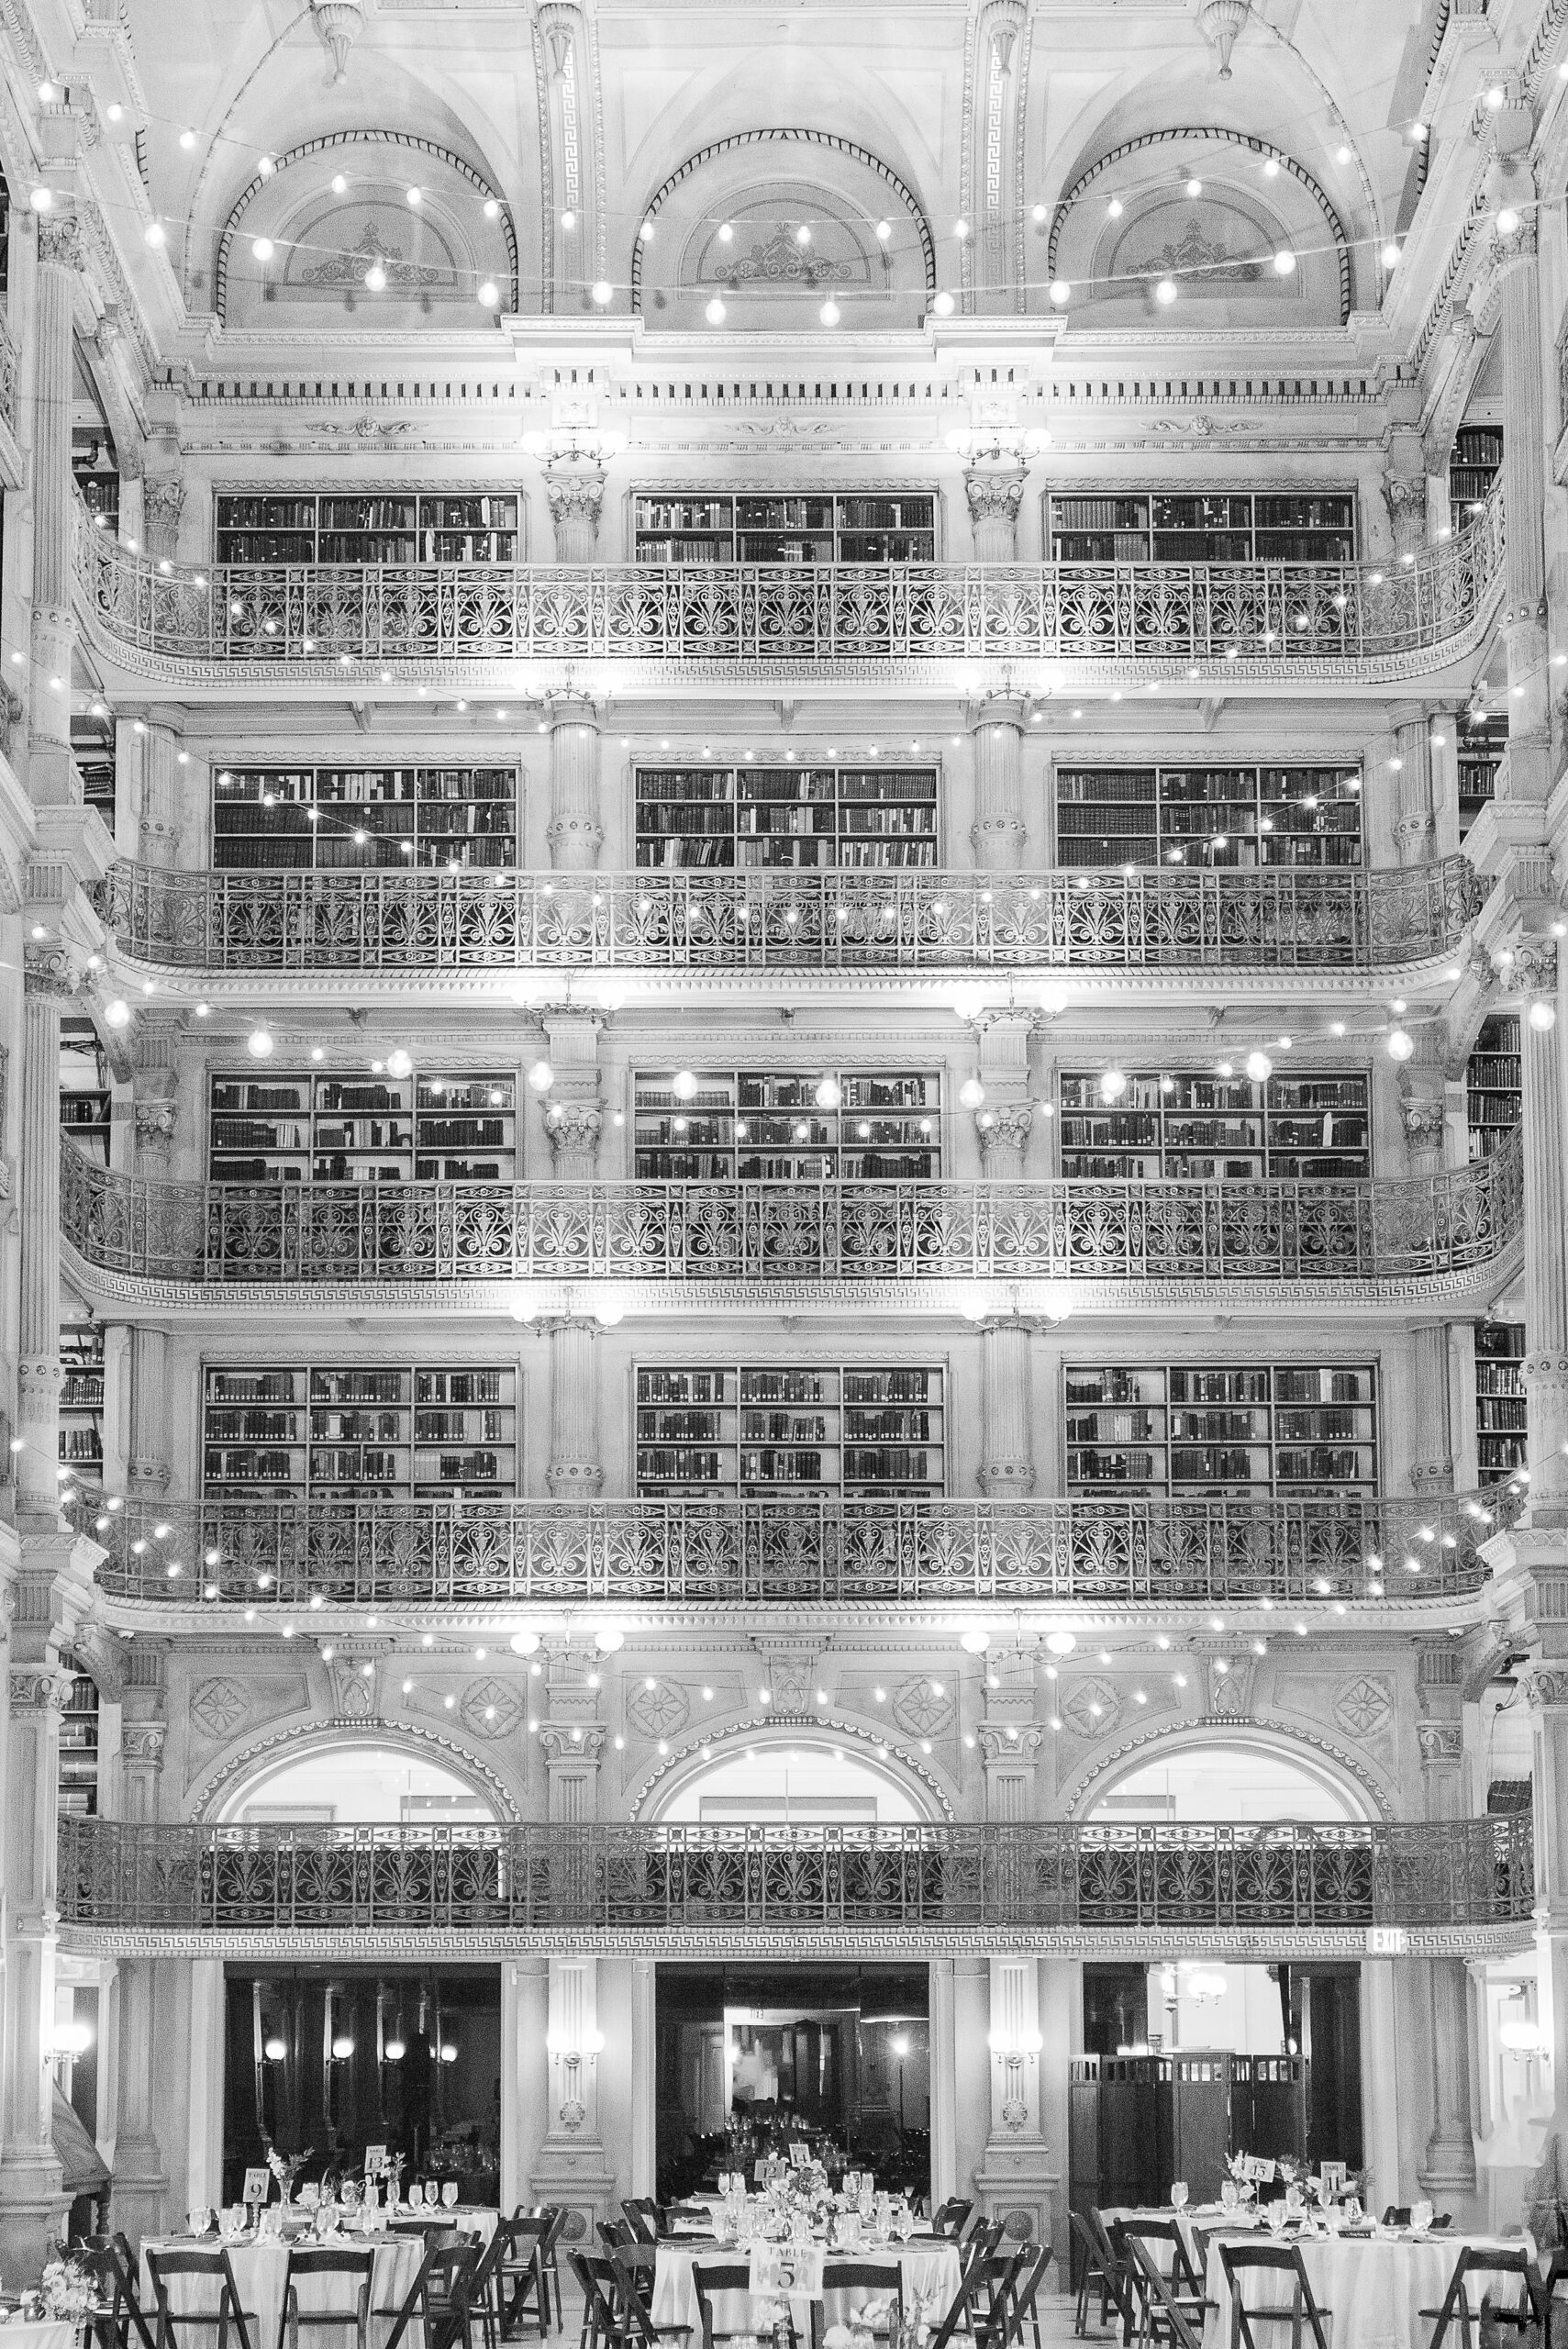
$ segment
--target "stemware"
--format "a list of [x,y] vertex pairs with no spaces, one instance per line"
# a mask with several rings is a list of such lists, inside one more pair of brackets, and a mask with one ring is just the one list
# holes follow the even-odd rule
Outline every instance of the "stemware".
[[186,2215],[188,2231],[193,2237],[205,2236],[212,2224],[213,2213],[209,2207],[198,2207],[189,2210]]
[[1422,2201],[1412,2205],[1411,2222],[1413,2230],[1419,2234],[1424,2234],[1430,2231],[1434,2215],[1434,2206],[1429,2201]]
[[454,2207],[458,2204],[460,2189],[458,2180],[447,2180],[441,2186],[441,2200],[444,2206],[450,2209]]
[[1240,2200],[1239,2190],[1235,2180],[1228,2176],[1222,2180],[1220,2188],[1220,2199],[1222,2207],[1228,2213],[1235,2210]]
[[1271,2232],[1276,2235],[1282,2232],[1288,2214],[1284,2201],[1277,2199],[1269,2202],[1265,2207],[1266,2222]]
[[1172,2207],[1179,2211],[1187,2207],[1189,2197],[1189,2188],[1186,2181],[1177,2180],[1173,2182],[1170,2189]]

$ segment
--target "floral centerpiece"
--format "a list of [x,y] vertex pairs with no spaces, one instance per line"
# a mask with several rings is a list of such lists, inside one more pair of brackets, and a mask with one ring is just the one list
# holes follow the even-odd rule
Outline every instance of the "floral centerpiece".
[[24,2301],[24,2312],[37,2320],[58,2321],[78,2326],[84,2324],[93,2302],[92,2281],[76,2255],[64,2252],[45,2264],[38,2290]]
[[279,2185],[283,2203],[286,2208],[292,2200],[295,2180],[310,2157],[312,2149],[308,2147],[295,2154],[283,2154],[274,2144],[268,2149],[267,2166]]

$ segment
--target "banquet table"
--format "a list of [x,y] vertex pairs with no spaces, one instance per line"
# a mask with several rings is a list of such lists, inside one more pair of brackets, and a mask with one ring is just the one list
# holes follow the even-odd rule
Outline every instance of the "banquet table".
[[[828,2253],[828,2260],[874,2266],[886,2271],[889,2290],[895,2276],[900,2277],[905,2306],[908,2310],[917,2296],[939,2314],[946,2312],[961,2282],[958,2246],[947,2241],[913,2241],[899,2247],[849,2250]],[[744,2265],[748,2254],[742,2246],[662,2242],[657,2246],[652,2311],[655,2327],[698,2326],[692,2272],[695,2265]],[[727,2305],[732,2297],[725,2294],[715,2302],[717,2330],[740,2329],[744,2320]],[[834,2321],[840,2295],[827,2296],[828,2321]],[[842,2296],[851,2306],[870,2296],[864,2292]]]
[[[1535,2252],[1529,2237],[1509,2239],[1445,2231],[1421,2237],[1404,2231],[1365,2236],[1315,2236],[1302,2241],[1303,2263],[1318,2306],[1331,2311],[1332,2349],[1427,2349],[1433,2325],[1419,2311],[1440,2308],[1462,2249]],[[1230,2296],[1219,2257],[1219,2237],[1209,2241],[1205,2290],[1212,2305],[1205,2325],[1204,2349],[1229,2349],[1231,2332]],[[1290,2277],[1259,2273],[1245,2279],[1247,2306],[1286,2306],[1291,2299]],[[1475,2277],[1468,2288],[1473,2308],[1489,2288],[1495,2304],[1512,2306],[1518,2297],[1507,2278]],[[1229,2242],[1268,2240],[1266,2229],[1228,2236]]]
[[[143,2303],[151,2322],[155,2303],[146,2251],[170,2252],[227,2248],[244,2311],[254,2313],[250,2349],[278,2349],[282,2334],[289,2243],[277,2238],[251,2238],[223,2243],[214,2234],[196,2241],[185,2236],[143,2245],[140,2287]],[[329,2237],[328,2247],[374,2252],[371,2298],[370,2349],[384,2349],[395,2320],[376,2311],[399,2310],[412,2286],[423,2257],[424,2241],[419,2234],[394,2234],[365,2237],[344,2233]],[[355,2279],[351,2276],[314,2277],[311,2283],[311,2305],[352,2309],[358,2293]],[[202,2278],[172,2278],[169,2285],[172,2309],[177,2313],[212,2297],[212,2288]],[[299,2249],[315,2246],[314,2234],[297,2238]],[[64,2344],[39,2343],[35,2349],[64,2349]]]
[[11,2317],[4,2321],[0,2333],[10,2349],[76,2349],[82,2329],[72,2322],[53,2320],[26,2321]]

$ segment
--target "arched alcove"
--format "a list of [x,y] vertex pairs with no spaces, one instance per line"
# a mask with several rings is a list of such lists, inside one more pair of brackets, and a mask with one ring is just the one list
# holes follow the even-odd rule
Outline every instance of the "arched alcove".
[[499,1785],[445,1740],[394,1731],[377,1723],[359,1732],[336,1723],[271,1739],[236,1756],[201,1793],[197,1814],[226,1823],[281,1820],[300,1823],[427,1825],[451,1822],[491,1822],[507,1819],[511,1809]]
[[1358,1822],[1377,1816],[1371,1796],[1337,1762],[1315,1748],[1262,1731],[1217,1733],[1212,1727],[1159,1736],[1127,1753],[1094,1776],[1073,1808],[1085,1821],[1100,1824],[1186,1823],[1214,1820]]
[[892,1826],[942,1819],[947,1811],[933,1779],[853,1731],[748,1723],[724,1736],[706,1738],[675,1754],[646,1782],[634,1805],[633,1815],[649,1822],[736,1825],[751,1823],[873,1825]]

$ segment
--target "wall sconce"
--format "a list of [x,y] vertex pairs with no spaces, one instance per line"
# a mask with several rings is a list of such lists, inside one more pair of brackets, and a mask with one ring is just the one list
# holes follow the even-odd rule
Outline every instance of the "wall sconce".
[[1029,2115],[1024,2087],[1024,2064],[1036,2062],[1044,2043],[1039,2031],[1025,2031],[1018,2032],[994,2032],[988,2040],[992,2053],[1002,2060],[1005,2066],[1001,2116],[1010,2128],[1022,2129]]
[[390,2063],[401,2062],[405,2057],[406,2051],[406,2043],[400,2036],[395,2036],[384,2043],[383,2051],[384,2060]]
[[262,2050],[263,2057],[268,2063],[278,2064],[285,2060],[287,2053],[286,2043],[281,2036],[274,2034],[265,2040]]
[[46,2066],[52,2065],[55,2076],[63,2093],[69,2096],[72,2068],[74,2060],[85,2053],[92,2042],[92,2030],[85,2021],[73,2021],[55,2022],[45,2060]]
[[333,2061],[345,2062],[351,2058],[355,2051],[355,2043],[352,2037],[346,2033],[338,2033],[332,2039],[330,2044],[330,2054]]
[[568,2042],[552,2034],[547,2041],[548,2050],[562,2066],[559,2119],[566,2130],[579,2129],[587,2116],[583,2093],[582,2068],[584,2061],[593,2061],[605,2046],[604,2035],[595,2029],[583,2032],[579,2040]]

